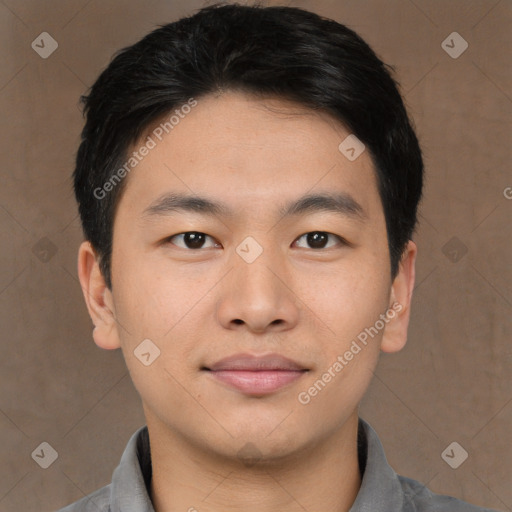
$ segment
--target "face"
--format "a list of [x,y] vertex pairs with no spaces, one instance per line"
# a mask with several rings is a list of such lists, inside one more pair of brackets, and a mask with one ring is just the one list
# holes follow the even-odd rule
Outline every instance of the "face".
[[[277,99],[260,100],[235,92],[201,98],[162,140],[148,132],[156,144],[130,173],[115,216],[112,261],[112,292],[105,288],[88,243],[81,245],[78,271],[96,327],[93,338],[102,348],[121,348],[134,383],[142,399],[147,420],[203,449],[232,457],[248,442],[254,443],[261,454],[281,457],[333,437],[349,419],[357,415],[357,406],[369,384],[380,350],[397,351],[405,344],[410,295],[414,279],[415,246],[410,242],[397,278],[392,282],[384,215],[372,162],[367,150],[352,162],[337,148],[350,133],[332,118]],[[148,141],[143,137],[134,150]]]

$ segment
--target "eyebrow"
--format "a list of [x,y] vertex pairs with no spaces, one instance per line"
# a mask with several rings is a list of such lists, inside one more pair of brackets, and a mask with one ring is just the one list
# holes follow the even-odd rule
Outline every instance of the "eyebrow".
[[[342,216],[362,220],[368,219],[363,207],[348,193],[323,194],[307,194],[279,208],[277,213],[282,217],[296,216],[316,212],[334,213]],[[175,193],[169,193],[160,197],[150,204],[142,213],[142,217],[147,218],[162,217],[177,212],[191,212],[209,216],[216,216],[233,217],[235,214],[233,210],[225,204],[214,201],[205,197]]]

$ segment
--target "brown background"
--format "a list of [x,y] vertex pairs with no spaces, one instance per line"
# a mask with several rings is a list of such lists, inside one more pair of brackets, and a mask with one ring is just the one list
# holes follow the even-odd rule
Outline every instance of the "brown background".
[[[345,23],[360,33],[385,61],[394,64],[425,152],[427,183],[417,238],[420,251],[409,343],[400,354],[384,355],[360,413],[379,432],[389,460],[397,472],[427,483],[432,490],[502,510],[512,510],[512,388],[511,383],[512,243],[511,228],[512,194],[510,117],[512,109],[510,58],[512,5],[510,0],[358,0],[324,1],[289,2]],[[127,0],[0,0],[0,110],[1,181],[0,194],[0,309],[2,332],[2,365],[0,395],[1,456],[0,511],[52,511],[108,483],[129,437],[144,421],[140,404],[119,351],[101,351],[91,340],[92,327],[77,278],[76,257],[81,235],[70,179],[82,123],[77,101],[107,64],[114,51],[132,43],[160,24],[169,22],[202,6],[202,1]],[[440,454],[454,440],[470,454],[457,470],[447,466]],[[40,468],[30,456],[43,440],[58,452],[58,459],[47,469]],[[50,33],[60,46],[44,60],[30,46],[43,30]],[[455,30],[470,44],[467,50],[455,60],[440,45]]]

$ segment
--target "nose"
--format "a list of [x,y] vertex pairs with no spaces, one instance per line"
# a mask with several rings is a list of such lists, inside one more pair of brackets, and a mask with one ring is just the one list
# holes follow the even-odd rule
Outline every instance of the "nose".
[[283,256],[269,250],[265,250],[255,261],[249,263],[245,261],[235,253],[232,258],[233,268],[222,282],[222,288],[217,308],[218,319],[222,326],[227,329],[248,330],[255,333],[271,332],[275,333],[280,332],[293,328],[297,323],[299,316],[299,307],[300,302],[293,290],[293,283],[284,263]]

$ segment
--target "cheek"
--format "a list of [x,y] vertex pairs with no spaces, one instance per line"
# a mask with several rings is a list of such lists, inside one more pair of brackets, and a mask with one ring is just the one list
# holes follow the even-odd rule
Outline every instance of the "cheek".
[[318,320],[319,325],[323,325],[330,340],[329,347],[333,343],[342,345],[356,336],[361,330],[374,324],[380,314],[385,312],[388,304],[390,289],[390,280],[387,267],[371,256],[366,258],[361,257],[349,262],[345,262],[337,268],[322,272],[315,272],[315,277],[302,280],[300,295],[301,299]]
[[[127,340],[148,338],[159,340],[166,338],[175,327],[199,299],[203,288],[200,283],[191,286],[184,273],[169,268],[165,264],[165,259],[161,259],[156,263],[151,261],[142,253],[126,250],[120,247],[113,264],[113,276],[115,305],[117,318],[125,329],[121,334]],[[130,253],[130,257],[123,256]]]
[[354,410],[362,398],[373,376],[380,352],[380,341],[384,331],[381,327],[380,315],[386,313],[389,296],[389,287],[387,278],[382,276],[382,272],[347,272],[338,272],[338,280],[329,279],[323,282],[322,292],[304,301],[310,300],[315,304],[311,308],[321,320],[314,335],[318,347],[315,370],[305,382],[297,401],[306,406],[310,419],[326,415],[332,419],[326,423],[326,428],[346,419],[345,415]]
[[[197,369],[198,359],[197,353],[208,338],[208,330],[204,326],[212,316],[214,296],[212,290],[219,277],[214,273],[197,275],[189,269],[185,272],[173,267],[163,258],[156,264],[145,259],[143,255],[134,255],[132,251],[131,258],[124,261],[119,257],[118,273],[126,277],[119,279],[114,289],[114,296],[116,315],[123,354],[136,386],[143,395],[143,389],[161,385],[175,386],[176,384],[166,370],[180,382],[187,382]],[[148,338],[156,347],[155,352],[160,351],[159,357],[152,364],[149,372],[136,357],[138,346]]]
[[146,405],[153,411],[182,410],[190,408],[191,398],[189,389],[193,371],[193,365],[183,363],[196,360],[192,357],[198,333],[193,330],[195,323],[190,324],[189,317],[206,314],[205,308],[209,304],[200,302],[201,289],[188,288],[187,293],[178,278],[163,278],[158,269],[144,269],[140,265],[137,272],[128,271],[115,289],[115,296],[120,297],[115,302],[122,353],[134,385]]

